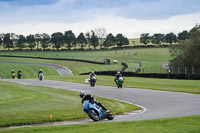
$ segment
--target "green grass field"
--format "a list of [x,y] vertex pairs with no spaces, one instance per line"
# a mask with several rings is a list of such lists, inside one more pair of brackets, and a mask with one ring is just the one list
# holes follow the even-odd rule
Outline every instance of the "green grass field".
[[0,72],[1,78],[7,79],[5,78],[11,78],[11,71],[14,70],[15,70],[16,76],[17,79],[17,74],[18,70],[21,70],[22,72],[22,78],[37,78],[38,76],[38,72],[41,68],[44,72],[44,74],[49,76],[53,75],[56,76],[54,75],[59,75],[55,69],[48,67],[43,66],[31,65],[17,64],[5,63],[1,63],[0,61]]
[[25,133],[29,132],[46,133],[103,133],[101,132],[108,133],[199,133],[200,129],[200,120],[199,122],[200,116],[191,116],[189,117],[183,117],[173,118],[163,119],[151,120],[135,121],[127,122],[97,123],[84,124],[72,125],[59,126],[43,127],[32,127],[28,128],[12,129],[0,130],[1,133]]
[[[83,62],[69,61],[50,60],[38,59],[34,59],[20,58],[4,57],[0,57],[0,61],[7,61],[24,62],[37,63],[54,64],[67,67],[71,70],[72,70],[73,74],[76,75],[83,73],[91,72],[92,71],[101,71],[116,70],[120,70],[124,67],[120,64],[102,65],[90,63]],[[5,71],[8,73],[10,73],[14,66],[18,66],[15,64],[10,64],[10,65],[7,63],[0,63],[1,64],[6,64],[9,66],[13,66],[11,70]],[[32,66],[30,65],[23,65],[23,68],[26,68]],[[2,69],[0,69],[0,71],[3,70],[3,66],[6,69],[7,69],[7,66],[5,65],[4,66],[2,65]],[[41,68],[39,67],[41,66],[36,66],[34,67]],[[38,72],[39,69],[35,71]],[[16,70],[18,71],[18,67]],[[40,67],[42,68],[44,68],[44,67]],[[22,69],[21,67],[20,69]]]
[[[0,127],[18,125],[22,125],[38,123],[44,123],[56,121],[65,121],[90,118],[82,110],[81,99],[79,96],[79,92],[75,92],[61,89],[50,88],[44,87],[37,87],[24,85],[13,83],[8,82],[0,81]],[[115,114],[118,114],[132,110],[136,110],[140,108],[128,103],[123,102],[104,98],[96,97],[100,101]],[[50,114],[52,114],[54,118],[50,119]]]
[[[195,94],[199,94],[200,82],[199,80],[184,80],[168,79],[150,78],[131,77],[125,77],[125,81],[124,82],[123,87],[134,88],[150,89],[155,90],[169,91],[178,92],[190,93]],[[56,76],[46,77],[46,79],[55,80],[57,80],[69,82],[73,82],[85,84],[85,79],[90,77],[87,75],[76,75],[72,76]],[[114,86],[115,87],[116,85],[114,81],[114,76],[103,76],[97,75],[97,80],[96,85],[110,86]]]
[[[72,70],[74,75],[72,76],[58,76],[58,74],[54,69],[46,67],[35,66],[29,65],[11,64],[7,63],[0,63],[0,72],[2,76],[2,78],[11,78],[10,73],[12,69],[16,70],[21,69],[23,73],[22,79],[23,78],[37,78],[37,73],[40,68],[42,68],[45,74],[45,79],[56,80],[67,81],[79,83],[84,83],[85,79],[88,78],[88,75],[82,76],[76,74],[79,74],[85,72],[93,71],[98,70],[108,70],[108,69],[112,70],[112,68],[117,69],[121,68],[119,66],[115,68],[114,67],[116,66],[112,65],[100,65],[81,62],[63,61],[46,60],[36,59],[8,58],[1,57],[0,60],[3,60],[27,62],[50,63],[59,65],[63,66],[67,66]],[[125,77],[125,80],[124,87],[137,88],[151,89],[158,90],[171,91],[180,92],[184,92],[189,93],[198,94],[199,92],[198,88],[200,88],[200,81],[198,80],[186,80],[164,79],[147,78],[131,77]],[[114,79],[114,75],[112,76],[103,76],[97,75],[97,85],[112,86],[116,86],[113,79]]]
[[[79,74],[82,72],[84,73],[93,70],[93,71],[112,70],[121,70],[122,66],[121,63],[123,62],[127,63],[129,67],[127,71],[133,71],[133,73],[138,66],[140,62],[141,63],[145,73],[151,73],[155,72],[160,73],[160,72],[165,73],[167,72],[162,67],[162,62],[168,62],[170,57],[169,55],[168,48],[136,48],[134,49],[110,50],[108,51],[73,51],[47,52],[49,51],[45,52],[44,51],[40,52],[35,51],[29,52],[31,51],[24,52],[26,51],[18,52],[14,51],[10,52],[0,52],[0,55],[10,55],[25,56],[40,57],[57,58],[76,59],[91,60],[101,62],[103,62],[103,58],[107,58],[111,60],[111,62],[116,59],[119,63],[117,65],[113,63],[111,63],[111,65],[104,66],[106,65],[96,65],[89,63],[85,63],[75,62],[76,65],[72,65],[74,64],[74,62],[64,63],[62,63],[66,61],[47,61],[56,64],[62,64],[63,66],[67,66],[72,70],[74,74]],[[32,59],[23,59],[26,61],[30,61]],[[41,61],[37,60],[35,60],[39,62]]]
[[[80,99],[77,92],[44,87],[38,87],[28,86],[5,82],[0,81],[0,126],[19,125],[24,124],[43,123],[55,121],[65,121],[79,119],[89,118],[82,110]],[[103,65],[99,65],[88,63],[69,61],[44,60],[38,59],[30,59],[16,58],[0,57],[0,60],[25,62],[42,63],[46,63],[55,64],[68,67],[73,71],[74,75],[72,76],[59,76],[55,70],[47,67],[42,68],[45,74],[45,79],[57,80],[71,82],[84,83],[85,78],[88,78],[88,75],[81,76],[77,74],[93,71],[110,70],[114,69],[118,70],[122,68],[120,62],[127,62],[130,68],[126,71],[132,71],[139,65],[136,63],[142,63],[142,67],[149,72],[153,72],[158,66],[158,71],[162,71],[160,69],[162,62],[168,62],[170,57],[168,52],[168,48],[138,48],[136,49],[128,49],[105,51],[66,52],[0,52],[0,55],[15,55],[36,56],[54,58],[71,58],[86,59],[100,61],[105,57],[111,59],[111,61],[115,59],[119,61],[119,64]],[[96,123],[62,126],[42,127],[24,128],[16,129],[0,130],[0,133],[21,133],[26,132],[51,133],[60,133],[64,132],[75,133],[88,133],[99,132],[120,133],[124,132],[131,133],[137,132],[158,133],[178,133],[176,132],[185,133],[199,133],[200,116],[190,116],[186,117],[152,120],[125,122],[103,123]],[[125,77],[124,87],[149,89],[158,90],[181,92],[196,94],[199,94],[200,82],[199,80],[184,80],[162,79],[147,78]],[[30,65],[13,65],[6,63],[0,63],[0,72],[3,78],[10,78],[10,73],[13,68],[16,72],[20,68],[23,72],[23,78],[35,78],[35,75],[41,67],[38,67]],[[139,109],[133,105],[109,99],[106,99],[98,97],[97,100],[101,101],[104,105],[110,109],[116,114],[130,110]],[[116,86],[114,82],[114,76],[101,76],[97,75],[97,85],[112,86]],[[49,118],[50,114],[53,114],[53,119]],[[133,40],[136,44],[138,40]]]
[[4,51],[5,52],[0,52],[0,55],[9,55],[24,56],[37,57],[56,58],[67,58],[72,59],[72,58],[76,59],[80,59],[91,60],[93,59],[97,61],[103,62],[103,58],[107,58],[111,59],[111,61],[116,59],[117,60],[121,62],[127,62],[125,63],[133,62],[136,60],[149,61],[153,61],[157,62],[168,61],[169,59],[169,57],[168,48],[138,48],[132,49],[134,48],[130,49],[113,50],[97,51],[58,51],[60,52],[54,51],[55,52],[43,51],[39,52],[35,51],[14,51],[10,52]]

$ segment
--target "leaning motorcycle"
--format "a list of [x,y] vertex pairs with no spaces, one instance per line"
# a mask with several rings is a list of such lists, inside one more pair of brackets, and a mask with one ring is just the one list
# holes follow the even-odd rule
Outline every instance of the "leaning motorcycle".
[[95,86],[96,81],[96,77],[93,76],[90,80],[89,83],[90,81],[90,86],[93,87]]
[[117,86],[118,88],[122,88],[123,82],[124,82],[124,78],[123,77],[119,77],[116,81]]
[[111,111],[110,110],[106,110],[106,111],[101,108],[100,106],[96,105],[96,103],[90,103],[89,100],[85,100],[83,103],[83,111],[87,113],[90,118],[94,121],[97,121],[102,120],[107,118],[109,120],[113,120],[114,118],[114,117]]

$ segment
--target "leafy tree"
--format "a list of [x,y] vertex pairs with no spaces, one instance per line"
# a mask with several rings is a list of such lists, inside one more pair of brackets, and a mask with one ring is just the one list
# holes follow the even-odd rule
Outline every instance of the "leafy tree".
[[41,41],[42,37],[42,35],[38,33],[34,35],[35,40],[37,48],[38,49],[39,49],[39,45]]
[[170,48],[170,53],[173,58],[170,62],[170,66],[183,67],[199,67],[200,65],[200,32],[200,26],[198,25],[191,29],[189,33],[190,35],[189,39],[183,41],[182,40],[178,46],[174,46]]
[[49,45],[50,41],[50,36],[48,34],[44,33],[42,35],[41,33],[41,38],[40,42],[41,40],[41,45],[44,51]]
[[54,45],[54,46],[57,50],[63,46],[64,42],[64,38],[63,33],[59,32],[55,32],[57,33],[53,33],[51,36],[51,41]]
[[91,44],[91,33],[88,31],[89,32],[85,33],[86,38],[89,49],[92,49],[90,48]]
[[185,40],[189,38],[189,34],[188,31],[184,30],[186,31],[182,31],[184,32],[179,33],[177,38],[179,39],[177,40]]
[[68,50],[72,49],[70,48],[76,45],[76,38],[74,34],[71,30],[67,31],[66,31],[64,35],[64,41],[67,45]]
[[83,51],[84,46],[85,47],[87,43],[87,41],[83,33],[79,33],[81,34],[77,37],[77,43],[79,43]]
[[189,31],[189,39],[195,39],[199,38],[200,34],[200,25],[197,25]]
[[104,42],[107,35],[106,29],[104,28],[96,28],[94,31],[96,35],[98,38],[99,43],[100,47],[101,50],[102,47]]
[[99,44],[98,38],[93,30],[90,32],[92,33],[91,38],[91,44],[94,48],[96,51],[96,48]]
[[146,45],[151,42],[151,36],[150,38],[149,33],[144,33],[142,34],[141,34],[140,38],[140,42]]
[[23,35],[19,35],[19,38],[17,42],[16,46],[20,48],[20,50],[25,47],[26,39]]
[[11,39],[10,33],[8,33],[4,36],[3,41],[5,48],[8,48],[9,51],[9,49],[15,47],[13,45],[13,41]]
[[123,45],[129,45],[129,43],[128,38],[125,37],[121,34],[117,34],[115,38],[115,42],[117,45],[117,46],[121,48]]
[[0,44],[2,47],[4,51],[4,46],[3,39],[6,34],[2,33],[1,35],[0,33]]
[[166,34],[166,42],[172,44],[173,42],[176,43],[177,42],[177,38],[175,34],[171,32],[172,33]]
[[153,35],[151,41],[152,39],[152,43],[159,45],[164,42],[165,42],[165,38],[164,34],[158,34],[160,33],[156,34]]
[[105,48],[106,47],[109,48],[110,46],[114,46],[115,44],[115,38],[112,34],[111,32],[110,35],[109,33],[105,40],[103,44]]
[[0,46],[2,46],[2,42],[3,42],[1,35],[0,37]]
[[36,46],[35,41],[34,35],[31,35],[30,33],[30,35],[26,37],[26,42],[28,43],[29,47],[30,49],[31,47],[31,50]]

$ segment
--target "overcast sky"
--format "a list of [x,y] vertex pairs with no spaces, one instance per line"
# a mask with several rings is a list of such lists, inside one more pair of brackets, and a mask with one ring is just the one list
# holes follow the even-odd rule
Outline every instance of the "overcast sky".
[[129,38],[133,38],[140,37],[140,33],[150,33],[151,35],[155,33],[163,33],[165,34],[171,32],[178,33],[184,30],[189,30],[193,27],[200,22],[200,0],[0,0],[0,33],[8,33],[12,32],[25,35],[39,33],[47,33],[51,34],[54,32],[63,32],[68,30],[72,30],[77,36],[81,32],[85,33],[96,28],[102,27],[106,29],[108,33],[113,33],[115,36],[117,33],[121,33]]

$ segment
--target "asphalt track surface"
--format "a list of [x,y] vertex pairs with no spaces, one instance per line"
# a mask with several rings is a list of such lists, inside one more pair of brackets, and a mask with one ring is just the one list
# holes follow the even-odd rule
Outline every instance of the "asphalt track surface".
[[[14,82],[26,85],[39,86],[44,86],[48,87],[64,89],[76,91],[83,91],[99,96],[114,99],[120,100],[132,103],[140,106],[144,109],[140,112],[133,112],[132,115],[124,115],[116,117],[113,121],[130,121],[141,120],[154,119],[165,118],[176,117],[196,115],[200,115],[200,95],[196,94],[192,94],[173,92],[162,91],[142,89],[130,88],[121,88],[104,86],[100,86],[90,87],[89,85],[85,84],[72,83],[68,82],[56,81],[47,80],[39,81],[35,79],[19,79],[21,80],[16,79],[12,80],[13,79],[0,79],[5,81]],[[85,120],[81,121],[64,122],[48,124],[51,125],[57,125],[76,124],[92,122],[91,120]]]
[[8,61],[0,61],[0,63],[4,63],[19,64],[32,65],[47,66],[52,68],[56,70],[59,74],[60,75],[73,75],[71,70],[70,70],[66,67],[56,65],[52,64],[48,64],[38,63],[34,63],[22,62]]

